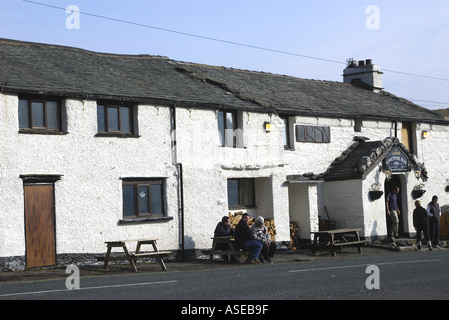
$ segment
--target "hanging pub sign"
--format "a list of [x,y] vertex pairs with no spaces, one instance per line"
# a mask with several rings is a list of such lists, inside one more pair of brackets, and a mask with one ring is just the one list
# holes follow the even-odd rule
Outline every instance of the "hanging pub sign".
[[405,172],[409,171],[410,166],[409,165],[409,160],[408,158],[404,153],[398,146],[394,146],[389,152],[385,158],[384,159],[384,168],[388,168],[393,172]]

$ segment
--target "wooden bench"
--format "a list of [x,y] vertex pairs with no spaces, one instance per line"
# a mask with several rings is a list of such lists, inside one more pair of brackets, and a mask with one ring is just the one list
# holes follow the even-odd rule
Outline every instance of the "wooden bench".
[[[213,237],[212,249],[209,252],[210,257],[210,261],[214,261],[213,260],[214,255],[228,255],[234,258],[237,263],[240,263],[240,258],[241,254],[244,254],[242,250],[241,249],[237,249],[234,247],[235,239],[232,235],[227,237]],[[222,244],[227,248],[225,249],[217,249],[217,245],[220,245],[218,244]]]
[[[97,260],[100,261],[104,261],[104,269],[107,270],[108,265],[109,261],[121,261],[128,260],[135,272],[138,272],[136,262],[139,258],[150,257],[155,257],[161,266],[163,270],[167,270],[163,257],[168,255],[171,253],[168,251],[158,251],[156,243],[158,238],[153,238],[149,239],[138,239],[134,240],[112,241],[105,242],[107,246],[107,252],[105,257],[98,257]],[[123,254],[116,256],[111,256],[112,248],[117,248],[123,248],[124,256]],[[126,244],[131,242],[137,242],[136,248],[135,252],[130,252]],[[152,245],[153,251],[145,252],[140,251],[142,245]]]
[[[359,234],[360,229],[337,229],[333,230],[327,230],[315,232],[311,232],[314,234],[313,251],[314,254],[317,251],[319,247],[330,248],[333,256],[336,256],[336,251],[337,247],[341,252],[343,246],[355,246],[358,248],[358,252],[362,253],[361,247],[372,241],[367,240],[361,240]],[[347,235],[350,235],[356,239],[354,240],[348,240]],[[321,239],[326,239],[324,242],[319,244],[318,241],[321,237]]]
[[355,246],[358,248],[358,252],[361,253],[362,253],[362,251],[361,247],[366,244],[372,242],[369,240],[359,240],[361,241],[357,241],[339,242],[335,243],[331,246],[339,248],[341,252],[341,250],[343,246]]

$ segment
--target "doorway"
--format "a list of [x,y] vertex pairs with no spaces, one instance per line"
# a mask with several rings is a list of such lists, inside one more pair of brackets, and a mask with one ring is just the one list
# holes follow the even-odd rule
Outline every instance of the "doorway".
[[54,192],[54,184],[24,184],[24,191],[25,213],[25,230],[26,252],[26,264],[27,268],[31,268],[38,267],[56,265],[56,259],[55,223]]
[[[387,198],[389,193],[397,186],[400,190],[397,195],[397,199],[398,209],[400,210],[399,221],[399,228],[398,233],[400,237],[404,236],[404,217],[407,213],[403,211],[402,199],[402,195],[405,191],[401,183],[400,175],[392,175],[390,180],[386,179],[384,185],[385,197],[385,201]],[[386,208],[385,212],[387,227],[387,235],[392,223],[390,217],[386,213]]]

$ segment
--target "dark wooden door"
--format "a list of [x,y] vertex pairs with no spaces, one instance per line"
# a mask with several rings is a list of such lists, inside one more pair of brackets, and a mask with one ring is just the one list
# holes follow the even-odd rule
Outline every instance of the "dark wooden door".
[[26,242],[26,252],[27,268],[55,265],[56,263],[55,221],[54,208],[54,194],[53,190],[54,185],[24,185],[25,205],[25,220]]

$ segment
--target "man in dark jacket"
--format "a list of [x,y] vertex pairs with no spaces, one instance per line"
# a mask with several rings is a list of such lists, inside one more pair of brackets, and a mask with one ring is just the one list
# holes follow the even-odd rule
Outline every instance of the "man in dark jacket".
[[428,214],[430,218],[429,219],[429,232],[430,236],[433,246],[439,248],[440,236],[439,238],[440,224],[440,220],[441,212],[440,207],[438,203],[438,198],[435,194],[432,198],[432,201],[428,204],[427,209]]
[[[222,220],[217,225],[214,232],[214,237],[226,237],[233,236],[235,232],[231,225],[230,218],[227,216],[223,216]],[[215,249],[218,250],[227,250],[229,249],[227,244],[225,243],[217,243]],[[225,254],[227,255],[222,255],[222,259],[225,261],[229,261],[230,259],[229,255]],[[233,261],[233,259],[230,260]]]
[[230,236],[234,235],[234,230],[231,225],[230,220],[231,219],[227,216],[223,216],[222,220],[217,225],[214,232],[214,237],[221,237]]
[[420,250],[421,249],[421,245],[422,233],[423,233],[429,249],[431,252],[432,248],[432,244],[430,240],[429,229],[428,214],[426,209],[421,206],[421,201],[417,200],[415,202],[415,207],[416,207],[413,212],[413,224],[415,229],[417,233],[417,239],[418,249]]
[[244,213],[241,220],[237,225],[235,231],[235,238],[237,247],[242,249],[244,251],[248,251],[250,252],[247,259],[247,262],[252,264],[261,263],[258,259],[263,246],[260,242],[256,240],[253,234],[248,225],[249,217],[248,213]]

